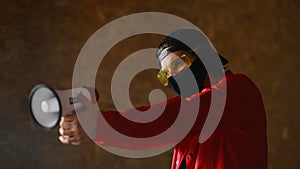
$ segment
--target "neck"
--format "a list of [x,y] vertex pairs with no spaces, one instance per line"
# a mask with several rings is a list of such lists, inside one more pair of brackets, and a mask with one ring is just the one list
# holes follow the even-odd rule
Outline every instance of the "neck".
[[222,76],[215,78],[214,82],[213,80],[214,84],[211,84],[211,83],[210,79],[208,75],[206,75],[205,78],[203,86],[203,88],[209,88],[213,85],[219,82],[222,78]]
[[205,78],[203,86],[203,88],[208,88],[212,85],[210,85],[210,80],[208,75],[206,75]]

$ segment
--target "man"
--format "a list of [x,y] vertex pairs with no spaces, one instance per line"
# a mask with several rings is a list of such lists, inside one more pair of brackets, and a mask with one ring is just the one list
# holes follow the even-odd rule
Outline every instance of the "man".
[[[258,89],[251,80],[242,74],[234,74],[229,70],[224,71],[224,66],[229,62],[216,52],[205,36],[199,31],[187,29],[183,29],[174,32],[168,36],[161,42],[157,55],[161,68],[157,76],[159,80],[163,85],[171,88],[178,96],[168,100],[164,112],[168,115],[162,120],[157,120],[158,131],[169,127],[178,114],[178,110],[183,104],[191,105],[186,114],[188,116],[189,111],[195,106],[191,103],[197,103],[199,107],[198,114],[192,128],[182,140],[175,146],[172,163],[172,169],[244,169],[267,169],[267,152],[266,121],[265,112],[261,95]],[[63,117],[60,123],[60,141],[67,144],[76,141],[83,141],[88,138],[83,131],[75,115],[68,115]],[[122,121],[118,112],[112,111],[102,113],[115,129],[133,137],[137,137],[142,138],[157,134],[157,131],[148,130],[145,126],[136,127],[138,124],[129,125]],[[224,105],[221,118],[216,128],[210,137],[202,142],[198,139],[210,134],[203,132],[206,120],[213,101],[212,94],[217,92],[216,96],[223,96],[227,99]],[[79,94],[79,98],[85,105],[89,102]],[[100,134],[99,140],[104,139],[105,132]],[[213,59],[214,55],[218,57],[217,61]],[[134,131],[132,126],[140,130]],[[148,107],[142,107],[141,110],[150,108]],[[200,99],[199,103],[194,100]],[[156,108],[159,104],[153,106]]]

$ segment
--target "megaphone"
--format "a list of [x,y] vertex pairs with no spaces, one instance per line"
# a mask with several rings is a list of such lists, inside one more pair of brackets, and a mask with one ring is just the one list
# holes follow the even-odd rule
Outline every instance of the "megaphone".
[[52,129],[56,127],[59,123],[61,117],[83,106],[82,105],[79,100],[75,97],[72,96],[80,91],[85,97],[93,103],[96,103],[98,100],[98,92],[94,89],[90,87],[82,86],[76,88],[65,90],[55,90],[51,87],[45,84],[39,84],[33,88],[30,94],[29,99],[30,112],[35,122],[40,126],[45,129]]

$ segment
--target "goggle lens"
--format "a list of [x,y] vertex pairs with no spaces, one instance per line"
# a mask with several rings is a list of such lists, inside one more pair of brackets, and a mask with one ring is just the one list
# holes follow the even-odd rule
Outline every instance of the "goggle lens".
[[186,53],[186,54],[181,55],[180,58],[174,60],[170,63],[164,68],[158,72],[157,77],[160,82],[163,86],[167,86],[168,84],[168,78],[169,78],[173,75],[175,75],[182,71],[183,70],[187,68],[192,64],[195,59],[195,58],[193,55],[189,54]]

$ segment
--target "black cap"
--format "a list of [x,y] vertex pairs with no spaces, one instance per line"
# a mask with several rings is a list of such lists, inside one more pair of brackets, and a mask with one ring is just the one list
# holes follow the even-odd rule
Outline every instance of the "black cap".
[[[212,47],[206,36],[201,32],[197,30],[191,29],[180,29],[172,33],[163,39],[163,40],[160,44],[156,56],[159,62],[169,54],[179,50],[190,51],[194,53],[197,57],[197,51],[200,52],[204,50],[212,49]],[[223,66],[227,64],[228,60],[222,56],[223,55],[218,54],[220,59]]]

